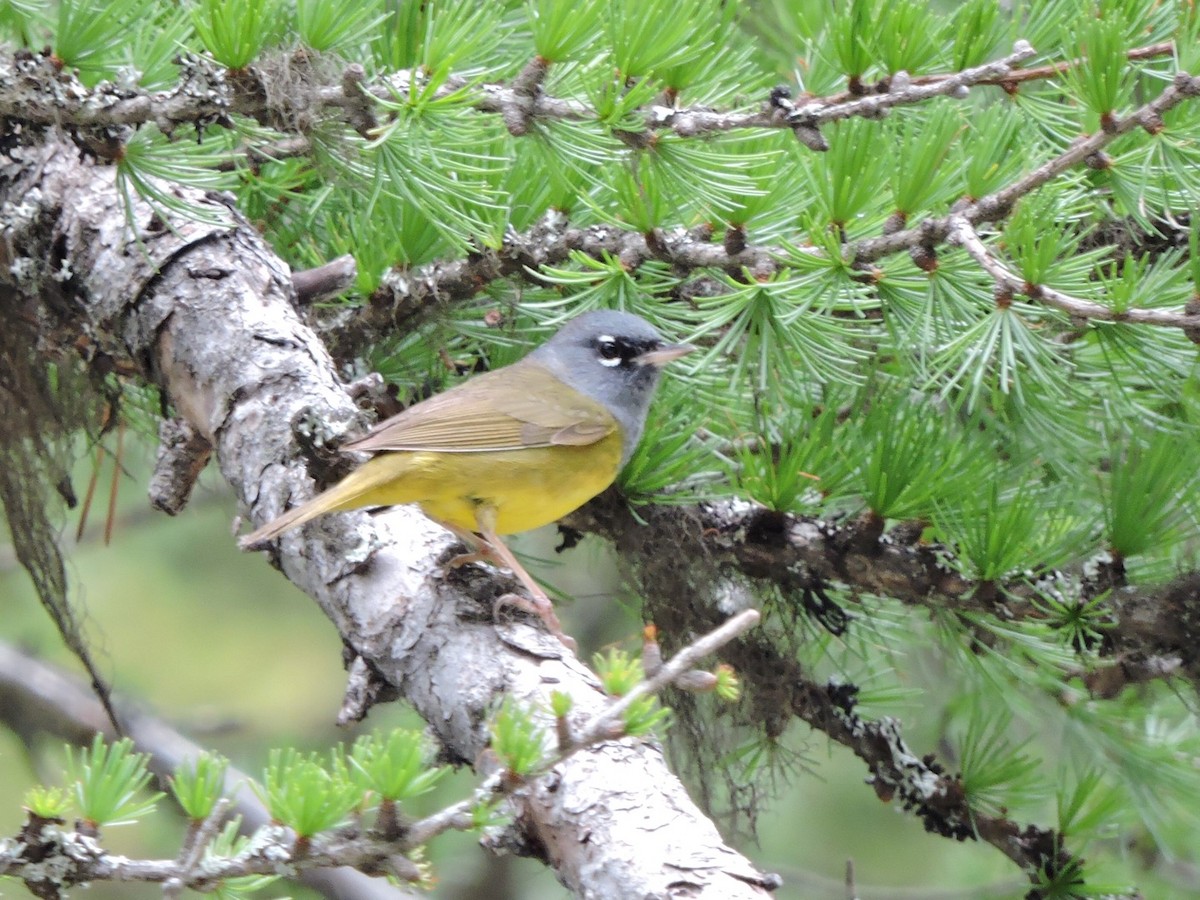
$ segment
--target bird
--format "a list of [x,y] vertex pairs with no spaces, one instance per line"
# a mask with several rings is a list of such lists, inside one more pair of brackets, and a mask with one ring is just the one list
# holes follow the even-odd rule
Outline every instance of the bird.
[[483,560],[510,569],[529,592],[531,599],[509,594],[497,601],[496,610],[511,603],[540,616],[548,631],[570,648],[575,644],[563,631],[549,599],[500,538],[533,529],[565,517],[612,484],[639,444],[662,367],[696,349],[690,344],[669,342],[641,316],[615,310],[594,310],[569,319],[550,339],[511,365],[482,373],[412,406],[377,425],[363,437],[344,444],[342,449],[376,454],[341,481],[240,539],[242,549],[253,549],[323,514],[351,509],[416,503],[428,517],[457,534],[473,551],[450,560],[450,567]]

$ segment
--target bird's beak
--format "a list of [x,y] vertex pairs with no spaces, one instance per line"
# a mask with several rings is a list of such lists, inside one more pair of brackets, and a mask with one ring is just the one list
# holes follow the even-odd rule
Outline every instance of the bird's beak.
[[688,344],[675,344],[673,345],[666,345],[650,351],[645,352],[637,356],[634,360],[640,365],[652,365],[660,368],[668,363],[696,350],[695,346]]

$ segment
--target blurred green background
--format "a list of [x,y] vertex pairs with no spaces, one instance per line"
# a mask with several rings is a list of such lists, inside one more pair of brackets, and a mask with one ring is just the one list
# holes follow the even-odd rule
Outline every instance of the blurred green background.
[[[398,702],[375,708],[363,725],[345,731],[333,725],[344,686],[340,640],[315,604],[268,565],[262,555],[240,553],[230,533],[236,504],[212,472],[207,472],[189,506],[175,520],[150,510],[144,491],[153,451],[147,441],[128,441],[113,543],[104,547],[102,532],[113,461],[106,459],[83,541],[75,543],[76,512],[63,519],[73,593],[101,668],[122,696],[134,699],[201,744],[225,754],[243,771],[260,774],[270,747],[288,745],[323,750],[338,741],[351,741],[363,729],[421,725],[415,714]],[[789,737],[802,748],[802,764],[759,820],[759,842],[738,841],[755,863],[784,877],[780,900],[843,900],[845,865],[852,857],[862,898],[1019,897],[1025,892],[1014,870],[995,850],[927,835],[917,820],[900,812],[883,816],[862,765],[845,751],[802,729]],[[566,629],[580,638],[583,658],[611,641],[635,649],[640,623],[631,605],[609,591],[613,567],[605,564],[605,547],[590,539],[542,574],[579,598],[562,606]],[[570,895],[543,866],[531,860],[489,857],[468,833],[439,838],[428,851],[438,881],[431,896],[448,900],[476,898],[562,898]],[[0,637],[77,672],[6,543],[0,543]],[[62,751],[55,740],[31,754],[8,730],[0,730],[0,834],[13,835],[22,824],[22,796],[33,782],[61,783]],[[105,830],[105,843],[116,852],[155,857],[175,856],[184,826],[165,800],[154,819]],[[465,796],[475,779],[465,770],[421,800],[417,816]],[[158,887],[96,884],[86,894],[99,900],[161,897]],[[553,558],[554,528],[519,539],[515,547],[530,558]],[[281,882],[264,892],[263,897],[314,897],[305,888]],[[0,897],[28,897],[21,883],[0,880]],[[937,736],[907,735],[923,753]],[[87,484],[91,462],[77,472],[76,490]]]

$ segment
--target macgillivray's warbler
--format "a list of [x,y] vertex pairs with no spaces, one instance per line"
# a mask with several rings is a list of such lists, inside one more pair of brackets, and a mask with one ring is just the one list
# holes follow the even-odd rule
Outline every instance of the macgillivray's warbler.
[[496,604],[513,603],[538,614],[552,633],[569,646],[549,599],[498,536],[537,528],[565,516],[608,487],[637,447],[662,366],[695,349],[689,345],[668,343],[651,324],[634,314],[595,310],[568,321],[551,339],[514,364],[476,376],[380,423],[364,437],[345,444],[343,449],[377,454],[337,484],[240,539],[241,548],[250,549],[322,514],[364,507],[418,503],[425,514],[450,529],[478,550],[451,563],[487,560],[510,568],[529,591],[533,600],[507,595]]

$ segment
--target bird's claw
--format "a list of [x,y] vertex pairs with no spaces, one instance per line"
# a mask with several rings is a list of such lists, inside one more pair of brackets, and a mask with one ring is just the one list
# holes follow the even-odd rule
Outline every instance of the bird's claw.
[[543,595],[529,598],[511,592],[502,595],[495,600],[493,607],[493,617],[498,620],[503,609],[509,605],[538,616],[546,626],[548,631],[573,653],[577,650],[577,644],[574,639],[565,633],[549,599]]

